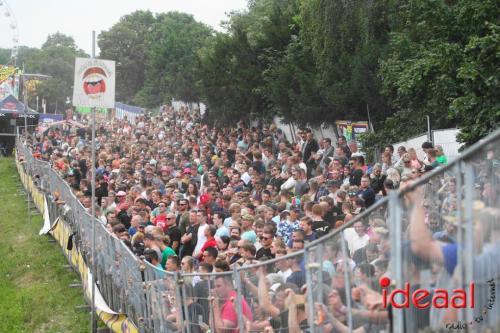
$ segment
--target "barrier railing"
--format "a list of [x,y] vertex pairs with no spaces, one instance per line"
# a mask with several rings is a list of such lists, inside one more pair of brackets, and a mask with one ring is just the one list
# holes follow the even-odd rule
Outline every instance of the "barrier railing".
[[[208,274],[166,272],[136,257],[124,243],[108,232],[101,222],[89,215],[59,174],[47,163],[33,158],[28,148],[19,141],[17,154],[24,157],[26,172],[38,176],[40,188],[49,193],[57,192],[66,205],[60,210],[75,232],[79,249],[86,261],[90,262],[91,223],[97,223],[97,277],[99,289],[112,309],[125,314],[144,332],[217,332],[221,327],[221,307],[230,306],[234,332],[264,332],[269,326],[275,331],[292,331],[308,327],[310,332],[352,331],[361,327],[367,332],[391,331],[398,332],[415,332],[426,329],[436,330],[467,326],[471,330],[499,329],[500,321],[497,300],[500,277],[500,186],[500,130],[465,152],[461,157],[413,182],[403,179],[400,192],[394,191],[348,223],[324,237],[290,253],[262,263],[246,263],[229,272]],[[466,294],[463,305],[460,297],[450,298],[458,288]],[[474,292],[471,296],[471,282]],[[441,294],[441,299],[433,302]]]

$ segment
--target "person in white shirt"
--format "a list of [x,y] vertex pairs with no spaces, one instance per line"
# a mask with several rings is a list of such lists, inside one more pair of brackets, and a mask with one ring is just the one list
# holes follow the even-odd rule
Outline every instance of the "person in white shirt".
[[205,235],[205,229],[209,226],[206,222],[206,215],[205,211],[201,210],[199,210],[196,214],[199,222],[199,226],[197,236],[197,242],[195,248],[193,252],[193,257],[199,257],[201,253],[200,253],[203,246],[207,240],[206,236]]
[[397,150],[399,157],[397,161],[393,166],[397,168],[404,167],[403,158],[403,157],[407,152],[405,147],[403,146],[399,146]]
[[281,186],[281,190],[292,190],[295,188],[296,182],[295,177],[290,174],[288,170],[283,173],[282,174],[282,178],[287,179]]
[[353,255],[355,251],[367,245],[369,241],[369,236],[366,232],[366,228],[360,220],[353,224],[353,228],[348,228],[344,230],[345,239],[347,240],[348,246],[351,256]]
[[[282,276],[284,282],[292,273],[292,270],[291,270],[289,261],[287,260],[280,260],[275,262],[275,266],[278,270],[276,273]],[[276,258],[282,257],[287,254],[286,249],[281,248],[279,249],[278,249],[275,255]]]
[[358,149],[358,143],[355,141],[350,141],[348,144],[348,146],[351,152],[351,158],[354,157],[359,156],[363,156],[363,155]]

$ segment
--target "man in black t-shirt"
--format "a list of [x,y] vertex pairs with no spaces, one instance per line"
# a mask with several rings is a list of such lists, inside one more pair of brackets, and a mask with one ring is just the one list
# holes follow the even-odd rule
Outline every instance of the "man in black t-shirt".
[[271,249],[272,243],[274,239],[274,235],[268,226],[266,225],[263,232],[262,236],[260,236],[260,242],[262,246],[256,253],[256,259],[259,260],[264,257],[270,258],[274,258],[274,256],[271,251]]
[[181,233],[179,229],[176,225],[176,216],[172,213],[168,213],[166,219],[167,226],[168,228],[166,232],[166,233],[169,237],[171,242],[171,248],[178,254],[179,254],[181,235]]
[[181,237],[181,241],[180,254],[181,258],[188,255],[191,256],[196,246],[198,239],[198,232],[199,224],[197,216],[197,210],[192,210],[189,215],[190,223],[187,229],[185,234]]
[[329,233],[331,227],[330,224],[323,220],[323,216],[324,214],[322,205],[316,204],[312,206],[312,214],[311,218],[313,222],[312,224],[312,228],[313,232],[315,232],[318,238],[323,236]]
[[360,186],[361,182],[361,177],[362,177],[364,173],[362,167],[363,169],[364,163],[364,157],[362,156],[356,156],[351,158],[350,163],[352,166],[353,170],[349,178],[349,182],[351,186]]

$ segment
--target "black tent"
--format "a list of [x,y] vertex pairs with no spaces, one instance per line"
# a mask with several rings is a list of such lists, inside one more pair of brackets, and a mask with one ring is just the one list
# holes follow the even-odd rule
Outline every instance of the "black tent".
[[18,126],[25,127],[25,116],[29,132],[33,132],[37,123],[38,125],[39,116],[38,112],[24,107],[26,106],[13,96],[10,95],[0,101],[0,149],[3,148],[10,152],[14,146],[15,142],[16,128]]

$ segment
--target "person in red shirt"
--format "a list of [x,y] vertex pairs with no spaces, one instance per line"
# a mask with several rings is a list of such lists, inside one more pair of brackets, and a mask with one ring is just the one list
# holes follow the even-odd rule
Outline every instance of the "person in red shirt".
[[200,261],[204,261],[203,254],[206,249],[210,247],[217,248],[217,243],[215,239],[215,236],[217,229],[214,225],[209,225],[205,228],[204,235],[207,239],[205,243],[203,245],[200,251],[199,259]]
[[[214,324],[217,333],[221,332],[238,333],[239,331],[239,324],[243,325],[246,323],[238,323],[237,309],[236,306],[237,294],[232,281],[231,276],[217,276],[215,279],[215,288],[213,291],[212,303],[214,315]],[[241,303],[243,316],[245,321],[253,322],[253,316],[250,308],[246,300],[241,295]]]
[[158,211],[153,211],[152,218],[152,223],[156,226],[161,227],[164,232],[168,229],[167,220],[167,207],[166,209],[167,204],[165,202],[161,201],[158,206]]

